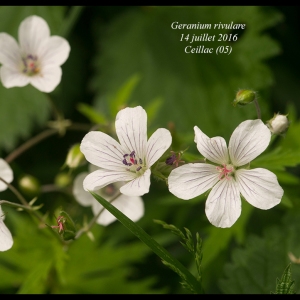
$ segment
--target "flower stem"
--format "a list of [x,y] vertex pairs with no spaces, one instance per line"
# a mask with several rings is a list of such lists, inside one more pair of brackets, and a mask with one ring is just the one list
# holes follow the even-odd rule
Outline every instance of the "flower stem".
[[[78,231],[75,237],[75,239],[77,239],[84,233],[89,231],[96,222],[99,217],[101,214],[105,209],[104,206],[92,219],[89,224]],[[111,203],[121,195],[121,194],[119,191],[109,202]]]
[[40,133],[34,137],[30,139],[18,148],[8,155],[5,159],[7,163],[11,163],[14,159],[24,152],[30,148],[34,145],[38,143],[48,137],[58,132],[57,131],[56,129],[49,129]]
[[257,118],[260,119],[261,119],[261,112],[260,107],[258,103],[256,96],[254,100],[255,101],[253,101],[255,105],[257,114]]
[[84,6],[72,6],[68,15],[61,27],[60,32],[60,36],[66,37],[70,34],[71,30],[76,22]]

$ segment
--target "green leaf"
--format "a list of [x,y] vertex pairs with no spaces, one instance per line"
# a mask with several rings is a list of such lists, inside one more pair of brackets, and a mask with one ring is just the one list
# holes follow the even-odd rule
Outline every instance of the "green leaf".
[[276,284],[276,290],[274,294],[295,294],[294,289],[294,281],[292,280],[291,265],[292,264],[289,264],[284,271],[283,275],[282,275],[281,279],[278,279],[277,277]]
[[77,106],[78,111],[82,114],[89,119],[90,122],[98,124],[107,124],[107,120],[105,116],[101,112],[97,111],[91,106],[84,103],[79,103]]
[[[292,211],[285,215],[280,225],[274,225],[265,229],[262,236],[250,235],[247,239],[244,247],[233,249],[231,256],[231,262],[226,264],[224,268],[224,278],[218,282],[220,287],[224,293],[235,294],[269,294],[274,288],[278,274],[282,274],[282,270],[290,263],[288,253],[298,256],[300,252],[300,242],[298,238],[298,233],[300,229],[299,219],[300,215],[299,211]],[[297,284],[300,280],[300,269],[296,267],[293,270],[293,278]],[[283,277],[285,284],[289,275],[287,269]],[[284,289],[292,289],[291,281]],[[297,287],[296,292],[299,293],[299,287]]]
[[194,293],[198,293],[202,294],[203,290],[201,284],[199,284],[195,278],[179,261],[175,259],[160,245],[139,226],[132,221],[126,216],[111,204],[105,200],[101,198],[97,193],[90,192],[93,197],[112,214],[129,230],[144,243],[157,255],[170,266],[172,265],[172,269],[177,271],[181,278],[185,278],[185,280],[189,285],[192,289]]
[[1,106],[0,115],[0,150],[10,151],[15,147],[19,140],[28,138],[33,130],[45,123],[49,116],[50,108],[50,104],[47,98],[47,95],[42,93],[31,86],[28,86],[20,88],[19,87],[7,89],[0,84],[0,108]]

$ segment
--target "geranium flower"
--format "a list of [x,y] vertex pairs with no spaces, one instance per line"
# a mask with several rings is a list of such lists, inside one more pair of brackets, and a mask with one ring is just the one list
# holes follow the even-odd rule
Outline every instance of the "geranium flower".
[[[7,183],[11,183],[13,180],[13,172],[11,168],[7,162],[4,159],[0,158],[0,178],[4,179]],[[0,180],[0,192],[5,190],[7,189],[7,185],[4,182]]]
[[132,196],[141,196],[149,192],[151,171],[150,168],[162,155],[167,150],[171,144],[172,139],[169,131],[163,128],[157,129],[147,141],[147,115],[145,111],[140,105],[134,108],[126,108],[118,112],[115,123],[116,131],[120,143],[105,133],[98,131],[89,132],[82,140],[80,148],[85,157],[90,163],[99,167],[100,169],[93,172],[86,177],[83,184],[85,190],[96,191],[114,182],[128,182],[120,188],[120,192],[125,195]]
[[195,142],[200,153],[208,160],[215,164],[203,163],[191,163],[178,167],[171,172],[168,179],[169,191],[181,199],[188,200],[204,193],[212,188],[206,201],[205,212],[210,222],[217,227],[231,227],[239,217],[241,213],[241,202],[240,193],[252,206],[262,209],[269,209],[280,203],[284,191],[278,183],[277,178],[275,174],[263,168],[247,169],[249,163],[266,149],[270,141],[271,133],[267,126],[262,123],[261,119],[244,121],[236,128],[231,136],[228,149],[225,140],[221,137],[208,138],[197,126],[194,127],[195,135]]
[[0,205],[0,251],[6,251],[8,250],[12,247],[13,243],[13,239],[11,233],[4,223],[4,219],[5,217],[2,211],[2,209]]
[[[119,193],[119,188],[125,183],[119,182],[110,184],[96,192],[98,194],[113,205],[124,214],[134,222],[138,221],[144,214],[144,204],[142,198],[138,196],[127,196]],[[82,172],[76,176],[73,186],[73,193],[75,197],[79,204],[83,206],[91,206],[93,211],[94,215],[98,215],[101,210],[103,210],[98,218],[96,222],[101,225],[106,226],[115,221],[116,219],[114,215],[113,215],[107,210],[88,192],[83,189],[83,184],[84,178],[90,173],[86,172]],[[90,172],[100,169],[95,166],[89,165]]]
[[42,92],[50,92],[54,90],[56,86],[60,83],[62,71],[60,66],[65,62],[69,55],[70,49],[69,43],[63,38],[58,36],[50,36],[50,30],[48,25],[45,20],[38,16],[30,16],[21,22],[18,32],[19,40],[19,45],[13,37],[6,33],[0,33],[0,62],[2,66],[0,70],[1,81],[6,88],[27,86],[29,83]]
[[[8,250],[12,247],[13,243],[12,235],[11,234],[9,230],[3,222],[5,217],[0,206],[0,251],[4,251]],[[13,172],[8,163],[4,160],[0,158],[0,178],[4,179],[7,183],[11,183],[13,179]],[[0,179],[0,191],[3,191],[7,189],[7,185],[2,181]]]

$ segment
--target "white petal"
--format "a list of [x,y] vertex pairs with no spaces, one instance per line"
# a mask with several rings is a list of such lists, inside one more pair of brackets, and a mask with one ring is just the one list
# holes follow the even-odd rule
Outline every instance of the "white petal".
[[29,77],[30,79],[30,83],[36,88],[42,92],[50,93],[51,92],[55,89],[60,82],[61,81],[62,71],[60,67],[51,65],[41,66],[41,72],[36,75]]
[[234,224],[239,217],[241,213],[241,201],[238,189],[235,182],[232,178],[230,179],[224,179],[219,182],[214,186],[209,195],[206,202],[205,208],[205,212],[209,221],[215,226],[223,228],[230,227]]
[[[0,177],[4,179],[6,182],[11,183],[13,180],[13,172],[11,168],[7,162],[4,159],[0,158]],[[0,181],[0,191],[3,191],[7,189],[7,185],[2,181]]]
[[110,170],[118,170],[123,171],[126,167],[122,162],[124,158],[123,155],[125,154],[119,143],[107,134],[97,131],[91,131],[85,135],[81,143],[80,148],[81,152],[84,154],[86,159],[91,163],[96,166]]
[[39,51],[38,56],[43,65],[54,65],[59,66],[63,64],[67,59],[69,55],[70,50],[70,46],[66,39],[63,38],[58,36],[52,36],[46,41],[45,41]]
[[79,174],[78,174],[74,180],[73,185],[73,194],[78,203],[82,205],[83,206],[91,206],[95,200],[93,196],[83,188],[83,182],[85,178],[89,173],[87,172],[83,172]]
[[172,142],[172,138],[170,133],[167,129],[161,128],[155,131],[150,138],[147,143],[147,147],[146,162],[148,168],[150,168],[163,154],[170,146]]
[[48,25],[46,21],[40,17],[36,16],[30,16],[21,22],[18,33],[20,46],[25,55],[36,55],[39,51],[39,49],[43,44],[50,36],[50,30]]
[[284,192],[277,180],[276,175],[268,170],[262,168],[258,168],[250,170],[242,169],[236,171],[236,180],[239,189],[245,200],[255,207],[262,209],[269,209],[280,203],[282,197]]
[[259,155],[266,149],[270,142],[271,133],[267,126],[259,119],[255,120],[248,120],[243,122],[236,128],[231,136],[229,143],[229,152],[232,164],[235,166],[241,166],[247,164]]
[[116,117],[115,128],[116,126],[116,132],[121,145],[127,152],[129,155],[133,150],[138,158],[144,159],[147,143],[147,115],[145,110],[140,106],[136,106],[138,107],[132,108],[128,107],[119,111]]
[[9,68],[5,67],[7,66],[2,66],[0,70],[0,74],[2,83],[4,87],[8,88],[15,87],[22,87],[27,85],[30,81],[30,77],[20,72],[20,71]]
[[[138,221],[144,214],[144,204],[141,197],[137,197],[133,196],[132,197],[121,194],[121,195],[110,203],[114,206],[134,222]],[[116,219],[110,212],[105,209],[104,209],[97,220],[97,223],[101,225],[106,226],[115,221]],[[92,208],[94,215],[97,215],[102,208],[103,210],[103,206],[97,201],[95,201],[92,207]]]
[[210,164],[198,163],[189,163],[174,169],[170,174],[168,178],[168,184],[170,192],[179,198],[186,200],[196,197],[202,194],[214,186],[219,180],[219,173],[216,168],[217,167]]
[[206,158],[212,162],[219,164],[226,164],[229,162],[229,158],[228,153],[226,142],[223,137],[218,137],[210,138],[203,133],[197,126],[194,126],[195,136],[194,142],[195,141],[196,142],[198,151]]
[[146,170],[144,174],[132,180],[120,188],[120,192],[128,196],[141,196],[149,192],[150,182],[150,178],[151,172],[149,168],[148,170]]
[[116,182],[133,180],[135,178],[135,174],[132,173],[127,171],[112,171],[104,169],[100,169],[98,170],[93,172],[85,177],[83,184],[84,189],[87,191],[96,191],[108,185],[108,184]]
[[13,243],[13,239],[11,233],[4,223],[3,220],[3,213],[0,205],[0,251],[4,251],[8,250],[12,247]]
[[9,68],[20,72],[20,68],[22,64],[22,60],[20,50],[18,45],[15,39],[9,35],[5,33],[0,33],[0,63]]

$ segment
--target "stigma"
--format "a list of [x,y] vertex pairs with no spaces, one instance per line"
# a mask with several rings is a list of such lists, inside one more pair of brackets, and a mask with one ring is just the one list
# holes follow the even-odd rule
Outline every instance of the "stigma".
[[235,170],[233,166],[229,164],[223,164],[221,168],[221,166],[216,167],[216,168],[220,174],[219,176],[219,180],[224,179],[222,178],[227,178],[225,179],[230,180],[232,176],[231,176],[232,174]]

